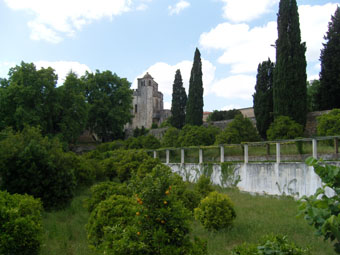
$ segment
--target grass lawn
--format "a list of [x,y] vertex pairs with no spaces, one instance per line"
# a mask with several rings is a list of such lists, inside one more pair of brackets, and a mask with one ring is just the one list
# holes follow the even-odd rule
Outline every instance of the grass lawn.
[[[261,236],[272,233],[287,235],[291,241],[295,242],[300,246],[310,246],[312,254],[325,255],[331,255],[335,254],[330,243],[314,236],[314,229],[306,223],[304,219],[296,217],[298,211],[297,209],[298,203],[291,198],[283,197],[282,198],[258,196],[254,196],[234,190],[224,190],[224,192],[229,195],[234,202],[237,215],[233,228],[227,230],[216,232],[208,232],[197,222],[193,222],[193,230],[192,234],[200,237],[208,241],[208,249],[210,255],[227,255],[233,246],[246,242],[257,242]],[[44,213],[43,220],[44,230],[44,236],[41,254],[47,255],[61,254],[66,255],[77,254],[81,255],[94,254],[88,247],[85,228],[89,214],[83,206],[85,200],[90,194],[88,189],[84,189],[79,191],[68,208],[57,212],[50,212]]]

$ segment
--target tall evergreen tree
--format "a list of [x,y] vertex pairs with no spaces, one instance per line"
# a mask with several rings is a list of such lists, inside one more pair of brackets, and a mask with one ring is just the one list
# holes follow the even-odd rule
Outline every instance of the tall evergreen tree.
[[266,132],[270,125],[273,121],[273,81],[274,63],[269,59],[266,61],[264,61],[258,65],[257,79],[255,87],[255,92],[253,96],[254,114],[255,112],[256,123],[257,129],[262,138],[266,139]]
[[300,30],[298,9],[296,0],[281,0],[279,6],[278,21],[278,38],[276,42],[276,64],[274,72],[273,94],[274,118],[282,115],[291,117],[294,120],[304,126],[306,121],[307,106],[306,63],[305,53],[306,49],[305,43],[301,43],[301,34]]
[[337,7],[335,14],[331,17],[331,21],[328,26],[328,32],[324,38],[327,42],[324,44],[324,49],[322,49],[320,58],[321,62],[320,83],[320,87],[318,95],[319,103],[321,110],[326,110],[336,108],[340,108],[340,42],[340,7]]
[[202,66],[200,54],[199,50],[196,48],[193,65],[191,72],[191,75],[189,83],[189,91],[187,103],[186,108],[186,118],[185,120],[186,124],[201,126],[203,122],[203,104],[204,106],[203,97],[203,91],[202,70]]
[[171,111],[172,115],[171,122],[172,126],[177,128],[180,129],[184,126],[185,120],[185,109],[187,101],[187,97],[183,83],[181,73],[179,69],[176,72],[173,86],[172,101]]

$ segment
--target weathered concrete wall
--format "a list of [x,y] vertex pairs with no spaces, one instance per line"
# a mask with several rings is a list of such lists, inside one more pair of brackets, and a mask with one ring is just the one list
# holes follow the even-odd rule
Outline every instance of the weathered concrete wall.
[[[242,163],[237,163],[232,166],[234,166],[234,180],[239,175],[241,180],[237,186],[240,190],[253,193],[276,195],[290,195],[299,198],[305,195],[308,196],[314,194],[317,188],[321,187],[321,181],[312,168],[303,163],[250,163],[246,164]],[[203,164],[167,164],[173,171],[181,175],[185,180],[189,180],[195,182],[204,171],[207,171],[207,165]],[[214,184],[223,186],[222,179],[221,168],[220,164],[209,165],[212,169],[211,179]],[[332,162],[332,164],[340,164]]]

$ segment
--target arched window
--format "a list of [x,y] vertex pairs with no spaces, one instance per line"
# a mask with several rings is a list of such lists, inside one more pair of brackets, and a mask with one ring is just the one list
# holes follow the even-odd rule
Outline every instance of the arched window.
[[151,80],[149,80],[149,86],[151,86]]
[[135,104],[135,113],[137,113],[137,104]]

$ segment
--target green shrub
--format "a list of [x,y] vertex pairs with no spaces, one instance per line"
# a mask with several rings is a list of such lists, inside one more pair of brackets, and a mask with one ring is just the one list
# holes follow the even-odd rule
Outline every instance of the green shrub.
[[151,135],[146,135],[148,136],[142,136],[141,138],[142,148],[147,149],[157,149],[161,147],[161,143],[160,142],[155,136]]
[[162,147],[177,147],[178,143],[178,139],[179,133],[180,132],[177,128],[173,127],[169,127],[171,128],[168,128],[164,135],[162,139]]
[[215,141],[216,136],[219,132],[220,131],[217,127],[213,126],[203,127],[205,126],[197,126],[185,125],[181,131],[180,131],[178,139],[178,146],[197,146],[202,145],[204,146],[213,145]]
[[[324,237],[325,240],[329,239],[333,242],[336,253],[340,255],[340,235],[339,231],[340,227],[340,206],[339,208],[340,200],[340,168],[333,165],[325,164],[322,159],[319,161],[311,157],[306,160],[306,164],[313,167],[315,172],[320,178],[323,184],[322,188],[317,189],[314,195],[307,197],[305,196],[301,198],[299,209],[301,215],[304,215],[308,223],[316,228],[316,234]],[[333,190],[333,194],[327,191]]]
[[317,118],[317,134],[320,136],[331,136],[340,135],[340,109],[333,109],[332,111]]
[[231,110],[223,111],[214,110],[208,117],[207,120],[208,122],[215,121],[229,120],[235,118],[236,114],[237,115],[242,113],[238,110],[234,109]]
[[42,136],[39,129],[31,127],[25,127],[22,132],[14,133],[9,130],[5,131],[7,137],[0,141],[0,175],[2,176],[0,185],[2,189],[6,189],[9,193],[29,194],[41,199],[45,208],[58,207],[65,206],[68,201],[73,197],[74,190],[76,186],[76,180],[74,174],[74,166],[70,160],[69,156],[63,152],[60,143],[55,139],[51,140]]
[[137,208],[136,210],[136,204],[135,199],[120,195],[113,195],[108,198],[97,205],[91,213],[89,219],[88,223],[86,227],[88,235],[88,239],[90,244],[93,248],[100,246],[103,241],[106,226],[107,227],[113,227],[117,226],[124,229],[127,225],[131,224],[132,220],[136,217]]
[[0,254],[17,254],[30,255],[39,254],[39,249],[41,244],[42,226],[42,218],[41,216],[42,206],[40,201],[28,195],[21,195],[17,194],[11,195],[5,191],[0,191]]
[[232,250],[232,255],[288,255],[305,255],[310,254],[309,250],[304,248],[300,248],[296,246],[293,242],[288,241],[286,236],[268,236],[263,238],[261,242],[257,244],[249,244],[245,243],[236,247]]
[[230,227],[232,223],[236,216],[236,213],[234,209],[234,206],[230,199],[227,195],[219,193],[215,191],[210,193],[207,197],[202,200],[198,208],[196,208],[194,212],[195,214],[195,218],[200,221],[205,228],[209,230],[217,230]]
[[251,121],[250,119],[243,117],[243,115],[239,113],[219,135],[217,135],[215,144],[239,144],[243,142],[252,142],[259,141],[260,139],[259,135],[255,127]]
[[102,161],[102,164],[107,177],[111,180],[118,177],[121,182],[126,181],[130,179],[132,174],[137,171],[141,164],[146,160],[150,159],[151,157],[147,155],[146,151],[138,150],[117,150],[110,153],[110,157],[107,158]]
[[210,177],[206,176],[207,175],[202,174],[199,178],[197,182],[194,187],[196,191],[200,194],[201,198],[205,198],[207,196],[212,192],[214,191]]
[[148,157],[144,159],[138,167],[136,172],[135,172],[138,177],[142,179],[143,178],[144,178],[146,174],[150,173],[154,167],[161,164],[161,161],[159,160],[161,159]]
[[294,138],[303,136],[303,126],[299,124],[287,116],[280,116],[276,118],[275,119],[273,123],[272,123],[267,131],[267,136],[268,140],[289,139],[294,139]]
[[96,151],[97,149],[100,153],[101,152],[111,151],[119,149],[125,149],[125,141],[120,140],[116,140],[111,142],[105,143],[103,143],[96,147]]
[[96,208],[96,207],[99,203],[107,199],[111,196],[114,195],[118,195],[131,196],[132,194],[130,190],[124,182],[123,184],[112,182],[102,182],[91,187],[91,197],[86,201],[86,205],[90,213],[91,212]]
[[[162,165],[158,165],[153,169],[151,173],[146,175],[142,180],[138,179],[133,180],[132,185],[135,189],[136,197],[136,201],[138,204],[138,214],[135,219],[137,232],[136,234],[141,242],[146,246],[149,254],[193,254],[192,252],[199,249],[198,245],[203,245],[198,242],[195,243],[191,242],[189,235],[191,217],[189,212],[183,205],[176,194],[176,186],[180,177],[176,174],[171,172],[169,167]],[[206,246],[203,246],[202,252],[196,254],[205,254],[204,250]],[[125,244],[129,247],[129,242]]]

